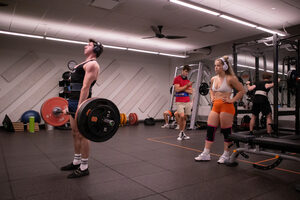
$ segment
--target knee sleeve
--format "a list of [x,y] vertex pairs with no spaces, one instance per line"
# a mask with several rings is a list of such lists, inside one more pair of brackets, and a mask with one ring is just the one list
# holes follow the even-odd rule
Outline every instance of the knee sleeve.
[[228,127],[230,128],[221,128],[221,133],[223,134],[224,138],[224,142],[231,142],[231,139],[229,139],[229,135],[231,135],[232,127]]
[[212,142],[214,141],[215,135],[215,134],[217,127],[215,127],[208,125],[207,128],[207,133],[206,140]]

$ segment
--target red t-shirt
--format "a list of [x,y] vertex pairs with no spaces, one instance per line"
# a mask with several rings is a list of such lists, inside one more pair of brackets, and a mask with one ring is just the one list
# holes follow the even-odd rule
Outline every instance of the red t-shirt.
[[[188,93],[182,91],[182,92],[175,93],[176,98],[175,101],[178,102],[190,102],[190,98]],[[190,82],[189,80],[183,80],[180,74],[179,76],[175,77],[173,82],[174,86],[175,84],[179,84],[180,87],[184,86]]]

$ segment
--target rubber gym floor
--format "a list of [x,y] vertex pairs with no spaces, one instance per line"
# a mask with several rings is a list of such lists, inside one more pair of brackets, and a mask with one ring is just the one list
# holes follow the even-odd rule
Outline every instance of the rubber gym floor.
[[223,151],[223,136],[218,133],[212,151],[212,161],[200,163],[194,161],[194,157],[203,150],[206,131],[202,130],[186,131],[192,139],[183,141],[176,141],[178,131],[173,129],[160,129],[161,124],[157,122],[155,126],[144,126],[144,125],[120,127],[116,135],[110,140],[104,143],[91,143],[91,154],[89,160],[90,175],[77,179],[67,179],[68,172],[60,171],[60,167],[70,162],[73,157],[73,150],[71,132],[67,130],[57,130],[47,131],[43,129],[33,134],[26,132],[18,132],[10,134],[2,129],[0,131],[0,200],[21,199],[52,200],[95,200],[110,199],[131,200],[135,199],[148,200],[180,199],[185,200],[216,199],[237,199],[274,200],[281,199],[294,200],[300,200],[300,192],[295,191],[294,184],[300,184],[300,163],[293,161],[284,160],[277,168],[265,171],[253,168],[252,164],[256,162],[267,164],[270,157],[251,155],[247,160],[240,156],[238,167],[229,167],[217,164],[217,160]]

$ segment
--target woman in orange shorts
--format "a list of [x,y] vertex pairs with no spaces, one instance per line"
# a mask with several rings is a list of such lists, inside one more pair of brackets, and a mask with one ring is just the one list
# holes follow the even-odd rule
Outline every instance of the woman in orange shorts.
[[[233,103],[242,98],[245,92],[242,84],[238,80],[233,71],[228,61],[228,56],[223,57],[215,60],[215,70],[216,76],[212,77],[211,80],[210,96],[213,103],[212,109],[208,117],[207,126],[207,133],[204,150],[199,156],[195,157],[195,161],[207,161],[211,160],[210,155],[210,150],[214,140],[216,130],[219,124],[221,128],[221,132],[224,136],[224,151],[223,155],[219,158],[218,163],[225,163],[229,158],[229,151],[228,147],[231,143],[228,137],[231,133],[232,124],[235,112],[234,104]],[[236,89],[238,94],[231,98],[232,93],[232,89]]]

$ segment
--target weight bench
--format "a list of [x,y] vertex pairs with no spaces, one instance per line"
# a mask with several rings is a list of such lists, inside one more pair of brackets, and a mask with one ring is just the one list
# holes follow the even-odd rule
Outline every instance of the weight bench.
[[[250,157],[244,153],[247,153],[260,155],[273,156],[277,158],[275,162],[270,165],[266,166],[258,165],[253,163],[253,167],[264,170],[272,169],[279,165],[283,159],[293,160],[300,162],[300,157],[295,156],[287,153],[300,153],[300,137],[287,137],[283,138],[261,137],[257,137],[254,135],[249,135],[249,131],[243,132],[233,133],[229,138],[236,144],[238,148],[234,150],[229,160],[226,164],[228,166],[236,166],[239,164],[235,161],[240,153],[246,159]],[[239,147],[239,142],[245,143],[244,147]]]

